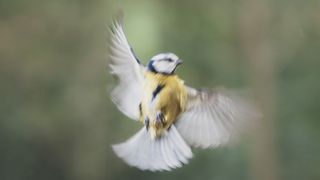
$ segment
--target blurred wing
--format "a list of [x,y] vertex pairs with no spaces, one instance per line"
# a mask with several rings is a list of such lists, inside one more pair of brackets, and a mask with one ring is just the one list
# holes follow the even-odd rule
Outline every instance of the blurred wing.
[[129,117],[136,120],[139,118],[139,104],[141,100],[143,89],[143,85],[144,77],[143,79],[144,66],[142,65],[132,49],[129,44],[124,33],[122,23],[119,21],[115,21],[113,27],[111,27],[111,41],[110,48],[111,56],[110,54],[111,64],[110,62],[111,73],[117,77],[119,81],[117,86],[113,90],[111,94],[113,101],[122,112]]
[[204,148],[221,146],[227,143],[232,135],[234,135],[250,123],[253,118],[256,118],[257,114],[252,105],[236,96],[223,90],[197,90],[192,88],[188,88],[188,102],[186,111],[182,113],[176,123],[176,126],[181,135],[186,141],[191,146]]

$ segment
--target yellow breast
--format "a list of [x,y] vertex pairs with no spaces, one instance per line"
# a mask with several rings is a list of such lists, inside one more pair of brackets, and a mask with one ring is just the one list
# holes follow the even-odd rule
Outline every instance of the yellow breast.
[[[141,104],[141,108],[140,121],[144,122],[146,118],[150,118],[150,126],[151,134],[154,134],[154,136],[158,136],[164,133],[176,120],[180,113],[184,111],[187,97],[187,92],[183,80],[179,79],[177,75],[163,75],[158,73],[146,72],[145,77],[144,91],[145,93],[142,100]],[[156,113],[161,111],[165,118],[165,123],[163,127],[156,127],[153,122],[155,123]]]

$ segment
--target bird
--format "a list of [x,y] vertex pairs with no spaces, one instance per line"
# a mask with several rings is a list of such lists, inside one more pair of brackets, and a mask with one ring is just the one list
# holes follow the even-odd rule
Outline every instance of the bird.
[[236,136],[252,121],[256,118],[258,113],[253,103],[224,88],[203,88],[199,89],[188,86],[184,82],[175,72],[177,68],[184,62],[175,54],[170,52],[160,53],[152,57],[146,65],[143,65],[128,41],[124,31],[123,16],[115,19],[110,28],[109,59],[110,73],[117,79],[117,83],[111,92],[111,99],[118,109],[125,115],[131,119],[141,123],[143,127],[136,134],[124,142],[112,145],[112,148],[116,155],[129,165],[142,170],[157,171],[169,171],[187,164],[193,156],[192,148],[216,148],[230,143],[231,139]]

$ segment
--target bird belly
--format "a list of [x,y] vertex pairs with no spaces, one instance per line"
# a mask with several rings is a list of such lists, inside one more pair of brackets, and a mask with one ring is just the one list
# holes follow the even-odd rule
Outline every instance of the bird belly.
[[[164,80],[155,82],[153,78],[152,81],[146,81],[145,87],[145,94],[142,101],[140,110],[140,119],[147,127],[150,133],[153,138],[161,137],[162,135],[166,134],[167,130],[169,130],[171,126],[176,120],[180,113],[183,111],[184,107],[183,103],[186,98],[186,91],[184,87],[183,82],[177,78],[171,78],[169,77]],[[163,116],[163,122],[159,123],[159,114]]]

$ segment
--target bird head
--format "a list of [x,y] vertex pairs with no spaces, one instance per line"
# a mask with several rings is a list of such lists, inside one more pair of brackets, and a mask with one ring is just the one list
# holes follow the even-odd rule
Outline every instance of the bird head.
[[152,72],[164,74],[169,75],[173,74],[175,70],[178,65],[182,64],[182,60],[176,55],[172,53],[161,53],[152,57],[148,64],[148,70]]

